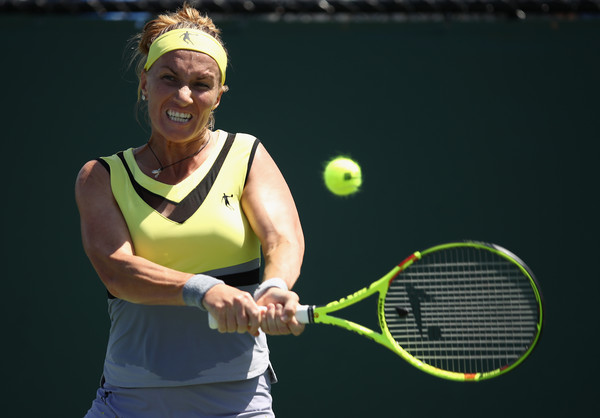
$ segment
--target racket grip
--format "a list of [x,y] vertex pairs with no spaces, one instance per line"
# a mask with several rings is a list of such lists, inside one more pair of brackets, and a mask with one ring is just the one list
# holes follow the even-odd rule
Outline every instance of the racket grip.
[[314,306],[308,305],[299,305],[297,308],[295,316],[298,322],[304,324],[312,323],[313,321],[313,310]]
[[218,328],[218,324],[216,320],[212,314],[208,313],[208,320],[209,328],[212,329],[216,329]]
[[[313,306],[307,305],[299,305],[296,312],[295,316],[299,323],[307,324],[312,322],[311,316],[312,314]],[[209,312],[208,319],[209,327],[212,329],[217,329],[218,325],[217,321]],[[266,312],[267,308],[264,306],[260,306],[260,311]]]

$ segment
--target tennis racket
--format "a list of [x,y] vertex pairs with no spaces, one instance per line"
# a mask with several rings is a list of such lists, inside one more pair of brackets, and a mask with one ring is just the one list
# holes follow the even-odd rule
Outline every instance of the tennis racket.
[[[456,381],[479,381],[499,376],[515,368],[529,356],[540,337],[543,321],[543,307],[541,293],[533,273],[517,256],[497,245],[470,241],[444,244],[414,253],[381,278],[370,285],[346,297],[323,306],[299,306],[296,316],[299,322],[334,325],[363,335],[388,348],[419,369],[438,377]],[[379,332],[331,314],[361,301],[378,292]],[[211,327],[216,327],[216,322],[210,317]]]

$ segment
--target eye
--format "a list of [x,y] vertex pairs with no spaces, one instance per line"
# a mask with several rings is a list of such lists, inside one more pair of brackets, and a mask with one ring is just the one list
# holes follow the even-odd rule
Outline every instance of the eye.
[[175,76],[174,76],[170,74],[165,74],[161,76],[161,79],[168,81],[174,81],[176,80]]
[[207,89],[211,88],[210,84],[206,82],[202,81],[197,81],[193,83],[193,86],[196,88],[203,89]]

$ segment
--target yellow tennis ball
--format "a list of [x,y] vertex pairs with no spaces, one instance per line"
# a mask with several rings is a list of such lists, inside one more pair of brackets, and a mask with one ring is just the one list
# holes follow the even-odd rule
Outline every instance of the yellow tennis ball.
[[344,196],[352,194],[358,191],[362,183],[362,175],[360,166],[356,162],[349,158],[345,157],[336,157],[327,164],[324,170],[323,176],[326,187],[334,194],[340,196]]

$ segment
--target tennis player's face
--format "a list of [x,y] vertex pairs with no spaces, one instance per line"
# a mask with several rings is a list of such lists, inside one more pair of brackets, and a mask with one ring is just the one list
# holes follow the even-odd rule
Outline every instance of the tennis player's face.
[[141,82],[141,88],[148,100],[148,110],[152,128],[152,135],[171,142],[183,143],[199,139],[207,125],[211,111],[219,105],[221,95],[220,74],[219,68],[214,59],[205,54],[194,51],[182,50],[176,50],[167,53],[160,57],[147,72],[142,73]]

